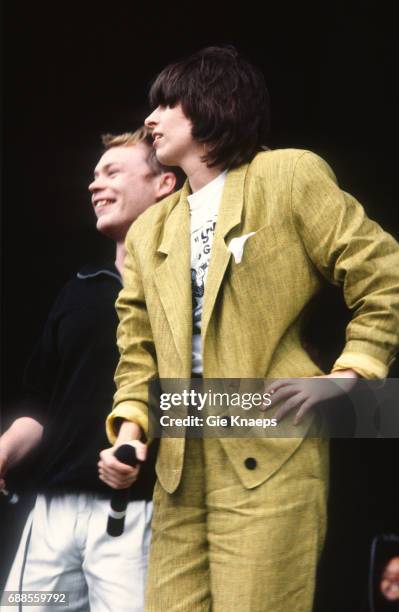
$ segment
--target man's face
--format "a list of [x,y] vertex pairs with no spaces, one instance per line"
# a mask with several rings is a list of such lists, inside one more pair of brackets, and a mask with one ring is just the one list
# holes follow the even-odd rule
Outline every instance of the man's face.
[[159,106],[145,119],[145,125],[151,129],[154,140],[154,146],[158,161],[163,164],[182,167],[187,172],[187,167],[194,160],[199,160],[204,151],[203,146],[196,142],[192,136],[192,122],[184,113],[180,103],[172,107],[168,106]]
[[399,600],[399,557],[394,557],[389,561],[384,570],[380,585],[381,591],[387,600],[391,601],[395,601]]
[[95,169],[93,182],[88,186],[92,196],[92,203],[97,219],[96,227],[102,233],[116,241],[122,241],[133,221],[147,208],[156,201],[158,195],[159,175],[154,174],[146,160],[149,150],[147,145],[140,143],[134,146],[120,147],[112,147],[105,152],[99,161]]

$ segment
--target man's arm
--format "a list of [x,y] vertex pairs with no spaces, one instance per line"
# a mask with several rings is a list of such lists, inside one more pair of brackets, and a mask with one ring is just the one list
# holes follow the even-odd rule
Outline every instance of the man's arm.
[[43,426],[36,420],[30,417],[20,417],[14,421],[10,427],[0,438],[0,489],[5,488],[5,483],[4,478],[8,470],[17,464],[36,447],[38,446],[42,438],[43,430]]

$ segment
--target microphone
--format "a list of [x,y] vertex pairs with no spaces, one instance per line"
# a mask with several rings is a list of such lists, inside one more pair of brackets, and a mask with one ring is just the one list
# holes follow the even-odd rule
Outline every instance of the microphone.
[[[110,536],[115,537],[120,536],[123,532],[127,505],[129,498],[129,494],[130,488],[114,490],[111,499],[106,531]],[[121,462],[128,465],[135,466],[141,462],[136,455],[135,448],[129,444],[123,444],[115,450],[114,456]]]

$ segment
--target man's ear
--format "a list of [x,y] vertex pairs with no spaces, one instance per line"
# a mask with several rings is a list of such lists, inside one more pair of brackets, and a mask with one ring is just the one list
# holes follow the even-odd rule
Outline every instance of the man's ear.
[[164,172],[159,175],[157,194],[157,201],[167,196],[172,193],[175,187],[176,183],[176,175],[172,172]]

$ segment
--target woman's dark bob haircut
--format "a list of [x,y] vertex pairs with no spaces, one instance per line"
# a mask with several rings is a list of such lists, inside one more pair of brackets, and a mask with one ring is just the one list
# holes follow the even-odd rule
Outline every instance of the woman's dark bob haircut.
[[208,47],[187,58],[168,66],[158,75],[151,88],[149,97],[152,109],[158,106],[173,106],[180,103],[185,114],[193,123],[192,134],[194,139],[207,145],[207,152],[203,158],[209,166],[236,167],[251,160],[257,152],[266,147],[270,124],[270,103],[268,93],[262,73],[244,58],[232,47]]

